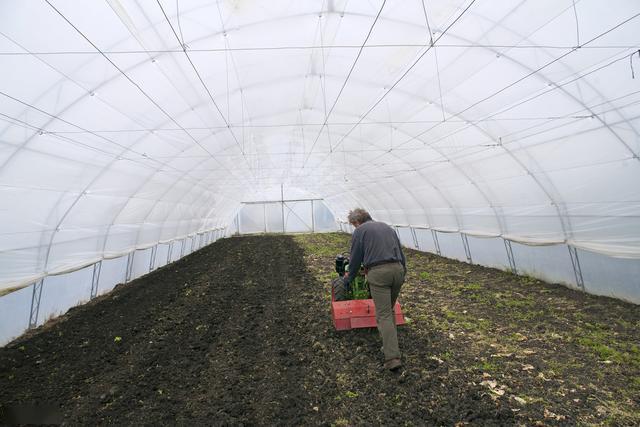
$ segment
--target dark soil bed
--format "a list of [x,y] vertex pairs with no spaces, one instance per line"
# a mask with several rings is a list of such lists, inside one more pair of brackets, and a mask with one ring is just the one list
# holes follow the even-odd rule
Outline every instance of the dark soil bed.
[[340,233],[297,236],[267,236],[224,239],[78,308],[0,349],[0,416],[22,405],[48,405],[58,409],[65,424],[80,424],[349,425],[471,425],[640,424],[640,308],[609,298],[595,297],[528,278],[408,250],[409,275],[400,298],[408,323],[398,331],[405,366],[399,373],[381,372],[381,343],[375,329],[334,332],[330,314],[330,289],[335,255],[348,249],[349,236]]

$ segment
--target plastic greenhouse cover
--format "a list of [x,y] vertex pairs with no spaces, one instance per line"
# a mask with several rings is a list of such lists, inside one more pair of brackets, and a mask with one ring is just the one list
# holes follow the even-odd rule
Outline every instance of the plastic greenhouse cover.
[[24,285],[44,275],[65,271],[141,248],[230,225],[242,201],[280,199],[283,187],[287,197],[323,198],[338,220],[344,220],[349,209],[360,205],[384,222],[485,236],[499,236],[529,244],[563,243],[616,257],[640,258],[640,1],[558,0],[489,1],[481,0],[263,1],[9,0],[0,2],[0,289]]

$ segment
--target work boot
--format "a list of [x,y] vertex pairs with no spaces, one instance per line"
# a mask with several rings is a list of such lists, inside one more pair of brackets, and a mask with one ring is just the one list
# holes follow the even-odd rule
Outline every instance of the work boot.
[[394,371],[398,369],[402,366],[401,360],[399,358],[395,358],[389,360],[384,363],[384,368],[391,371]]

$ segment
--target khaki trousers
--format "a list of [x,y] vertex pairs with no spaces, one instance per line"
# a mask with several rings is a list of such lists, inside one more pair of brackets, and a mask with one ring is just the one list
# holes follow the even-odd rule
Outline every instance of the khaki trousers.
[[401,357],[399,348],[395,320],[394,306],[405,278],[404,269],[401,263],[390,263],[376,266],[368,270],[367,277],[376,312],[377,327],[382,339],[385,361]]

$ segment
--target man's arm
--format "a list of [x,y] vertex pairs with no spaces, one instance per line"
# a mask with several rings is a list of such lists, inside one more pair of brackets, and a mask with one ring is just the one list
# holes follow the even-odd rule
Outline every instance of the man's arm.
[[406,260],[404,253],[402,249],[402,246],[398,237],[396,233],[396,239],[400,253],[401,257],[401,263],[403,266],[405,274],[407,273]]
[[349,274],[345,279],[345,283],[350,283],[357,275],[360,269],[361,265],[363,261],[364,253],[363,242],[361,233],[356,229],[352,235],[352,239],[350,252],[349,267]]

